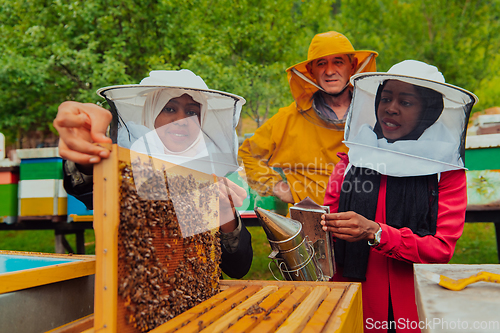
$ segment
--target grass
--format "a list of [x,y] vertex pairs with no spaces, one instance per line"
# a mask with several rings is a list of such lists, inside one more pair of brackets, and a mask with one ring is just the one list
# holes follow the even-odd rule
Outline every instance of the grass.
[[450,263],[453,264],[498,264],[499,262],[498,258],[495,231],[495,225],[492,223],[465,223],[464,231],[462,236],[457,243],[454,255]]
[[[33,252],[55,253],[55,235],[54,230],[18,230],[14,231],[0,231],[0,250],[9,250]],[[86,254],[95,254],[95,238],[93,230],[85,230],[85,245]],[[65,236],[68,242],[75,251],[76,248],[76,238],[74,234],[70,234]]]
[[[454,256],[450,262],[452,264],[494,264],[498,263],[496,244],[495,228],[493,223],[466,223],[463,234],[457,244]],[[54,230],[26,230],[24,231],[0,231],[0,249],[5,250],[11,250],[54,253],[55,249],[54,240]],[[270,261],[267,257],[271,251],[268,241],[264,232],[261,227],[250,227],[248,228],[252,235],[252,243],[254,252],[254,256],[250,272],[243,278],[251,280],[272,280],[274,279],[268,267]],[[86,254],[95,254],[94,234],[92,230],[85,230]],[[66,239],[74,249],[77,243],[74,235],[66,235]],[[227,275],[224,278],[228,279]]]
[[[268,256],[271,252],[271,248],[268,241],[265,233],[261,227],[247,227],[252,236],[252,244],[254,255],[251,266],[250,270],[247,274],[243,279],[254,280],[274,280],[274,279],[268,267],[270,260]],[[227,279],[229,277],[225,276],[223,277]]]

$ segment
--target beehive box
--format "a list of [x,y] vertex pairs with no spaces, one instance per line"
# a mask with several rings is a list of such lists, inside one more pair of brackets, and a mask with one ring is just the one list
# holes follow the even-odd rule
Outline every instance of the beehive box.
[[96,278],[94,327],[96,331],[109,332],[144,332],[152,329],[210,297],[218,292],[220,250],[218,234],[218,187],[213,176],[195,171],[125,149],[110,144],[111,155],[94,168],[94,228],[96,239]]
[[[288,333],[302,332],[311,333],[346,333],[363,332],[363,321],[361,289],[361,283],[323,282],[271,281],[232,281],[220,281],[221,292],[200,304],[179,315],[166,323],[150,331],[150,333],[191,332],[198,332],[215,333],[219,332],[234,333],[250,332],[265,333],[271,332]],[[91,322],[92,318],[86,318],[80,322],[72,323],[53,332],[61,333],[78,332],[92,333],[99,331],[93,328],[85,329]]]
[[467,209],[475,211],[480,210],[496,210],[500,209],[500,134],[487,134],[483,135],[473,135],[467,137],[465,156],[465,166],[469,169],[466,171],[467,181],[467,192],[468,202]]
[[64,255],[0,250],[0,332],[19,332],[26,333],[43,332],[93,313],[93,295],[95,264],[95,258],[91,256]]
[[[110,144],[111,155],[94,168],[94,228],[96,237],[95,315],[56,329],[52,332],[171,332],[175,330],[182,332],[247,332],[251,330],[258,332],[361,332],[363,328],[360,284],[353,283],[276,281],[218,281],[219,273],[218,260],[220,248],[217,239],[218,220],[216,212],[218,187],[211,175],[202,174],[117,147]],[[209,230],[201,234],[171,216],[173,203],[176,216],[193,215],[197,224],[207,224],[203,230]],[[198,189],[190,197],[194,200],[190,205],[185,196],[176,199],[174,188],[186,189],[196,183]],[[153,184],[165,182],[166,190]],[[205,184],[202,194],[199,184]],[[182,201],[182,205],[175,205],[176,200]],[[172,278],[184,280],[181,284]],[[185,232],[189,237],[179,237]],[[160,212],[167,217],[163,221]],[[171,201],[160,199],[170,197]]]
[[363,320],[360,283],[352,283],[272,281],[223,281],[221,284],[223,291],[219,294],[152,331],[150,333],[185,332],[202,332],[211,333],[224,332],[228,333],[255,332],[261,333],[274,332],[285,333],[305,332],[309,333],[332,332],[363,332]]
[[39,148],[37,149],[23,149],[17,150],[17,154],[21,160],[20,169],[20,176],[18,198],[19,196],[19,219],[36,219],[65,220],[67,212],[67,194],[63,187],[63,178],[62,159],[59,157],[57,148]]
[[18,192],[19,170],[19,166],[0,166],[0,222],[10,223],[14,223],[17,219],[18,209]]

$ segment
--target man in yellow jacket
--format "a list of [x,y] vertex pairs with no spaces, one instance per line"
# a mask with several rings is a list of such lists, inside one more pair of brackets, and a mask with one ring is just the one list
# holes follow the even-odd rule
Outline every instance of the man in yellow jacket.
[[[239,155],[243,161],[249,185],[262,196],[274,195],[283,201],[292,204],[300,201],[309,196],[318,204],[322,204],[329,177],[338,161],[337,152],[348,152],[343,142],[345,117],[352,97],[352,87],[349,83],[350,77],[355,73],[376,71],[375,57],[379,54],[372,51],[355,51],[349,40],[338,32],[330,31],[315,36],[310,44],[307,60],[287,69],[288,80],[295,102],[284,108],[257,129],[252,137],[244,141],[239,150]],[[281,168],[286,176],[286,183],[282,178],[272,167]]]

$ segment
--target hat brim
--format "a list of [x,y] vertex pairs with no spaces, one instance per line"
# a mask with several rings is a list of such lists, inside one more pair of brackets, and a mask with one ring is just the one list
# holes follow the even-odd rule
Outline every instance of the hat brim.
[[467,95],[474,103],[474,104],[478,102],[478,97],[471,92],[460,87],[449,84],[427,79],[420,78],[398,74],[391,74],[376,72],[367,72],[354,75],[349,79],[353,87],[357,81],[364,79],[372,81],[378,86],[381,82],[388,80],[398,80],[419,86],[426,87],[439,92],[447,99],[455,103],[462,104],[464,101],[463,94]]
[[[221,91],[210,89],[205,89],[173,86],[151,85],[132,84],[130,85],[119,85],[104,87],[97,90],[96,93],[103,98],[108,98],[105,93],[108,92],[113,91],[115,96],[113,98],[114,100],[119,99],[127,99],[129,100],[135,96],[139,97],[145,97],[146,94],[159,89],[169,89],[167,88],[179,89],[202,92],[206,93],[207,97],[213,96],[213,98],[226,98],[231,99],[244,105],[246,101],[243,97],[233,94]],[[115,93],[120,92],[119,95]],[[141,105],[138,102],[137,105]]]
[[294,68],[303,74],[308,76],[309,78],[310,76],[306,67],[308,63],[317,59],[333,55],[340,55],[353,54],[358,60],[358,69],[359,67],[364,61],[367,58],[371,55],[378,56],[378,53],[374,51],[364,50],[360,50],[358,51],[346,52],[326,54],[321,56],[314,59],[310,59],[299,63],[293,66],[290,67],[285,71],[289,72],[292,68]]

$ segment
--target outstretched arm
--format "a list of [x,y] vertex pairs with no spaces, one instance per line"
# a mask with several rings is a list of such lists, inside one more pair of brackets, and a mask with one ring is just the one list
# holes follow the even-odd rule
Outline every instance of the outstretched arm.
[[464,224],[467,201],[465,170],[455,170],[442,173],[439,185],[439,196],[437,226],[435,234],[422,237],[414,233],[408,228],[397,229],[384,223],[379,223],[369,220],[354,212],[348,212],[329,214],[325,214],[321,222],[325,229],[331,232],[337,238],[352,242],[360,240],[372,240],[379,226],[382,230],[380,244],[371,249],[393,259],[414,263],[447,263],[452,258],[456,243],[462,234]]

